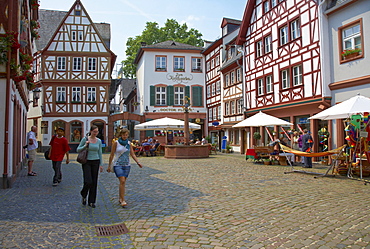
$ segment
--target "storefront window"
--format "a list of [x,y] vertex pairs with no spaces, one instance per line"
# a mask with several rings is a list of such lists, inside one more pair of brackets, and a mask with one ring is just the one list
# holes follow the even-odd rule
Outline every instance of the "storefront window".
[[41,134],[48,134],[48,121],[41,121]]
[[70,123],[70,130],[71,134],[70,141],[73,142],[80,142],[82,134],[83,134],[82,127],[82,123],[78,121],[75,121]]

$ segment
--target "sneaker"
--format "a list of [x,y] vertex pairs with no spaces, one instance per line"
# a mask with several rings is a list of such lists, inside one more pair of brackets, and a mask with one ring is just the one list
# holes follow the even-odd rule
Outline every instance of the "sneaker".
[[58,182],[53,182],[53,186],[58,186]]
[[60,179],[59,178],[58,183],[61,183],[62,180]]

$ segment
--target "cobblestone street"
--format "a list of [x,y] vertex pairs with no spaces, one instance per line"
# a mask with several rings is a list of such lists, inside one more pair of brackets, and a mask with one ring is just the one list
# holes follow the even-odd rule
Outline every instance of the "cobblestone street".
[[[142,170],[134,163],[127,184],[127,197],[128,207],[122,209],[118,204],[118,181],[114,174],[103,172],[99,177],[98,198],[95,209],[82,205],[79,192],[82,186],[82,168],[75,160],[76,154],[71,154],[72,162],[68,165],[62,165],[63,181],[56,187],[52,186],[53,171],[50,162],[43,159],[42,154],[38,154],[34,169],[39,176],[27,176],[25,168],[12,188],[0,190],[0,248],[169,248],[173,249],[190,248],[370,248],[370,186],[344,177],[320,177],[315,179],[311,174],[283,174],[291,170],[288,166],[258,165],[245,161],[243,154],[219,154],[206,159],[171,160],[160,157],[140,157],[139,161],[144,165]],[[130,232],[123,235],[101,237],[96,235],[95,226],[125,223]],[[323,173],[327,168],[317,163],[312,171]],[[104,154],[106,163],[109,155]]]

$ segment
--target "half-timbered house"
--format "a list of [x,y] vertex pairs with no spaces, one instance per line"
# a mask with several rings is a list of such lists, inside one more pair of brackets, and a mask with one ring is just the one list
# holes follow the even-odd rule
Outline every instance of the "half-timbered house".
[[[109,89],[111,82],[111,74],[116,57],[110,49],[110,25],[103,23],[97,24],[93,22],[81,2],[77,0],[68,12],[55,15],[56,11],[41,10],[40,15],[41,28],[44,33],[50,32],[51,36],[45,35],[46,42],[39,42],[39,51],[36,58],[38,63],[38,77],[43,86],[42,97],[42,117],[40,121],[42,141],[43,146],[47,146],[56,128],[61,127],[65,128],[66,136],[72,148],[76,147],[82,137],[88,132],[91,125],[97,125],[99,129],[99,137],[105,142],[108,136],[107,127],[109,112]],[[61,20],[57,19],[58,15],[63,16]]]
[[235,150],[239,152],[239,133],[235,133],[232,127],[236,122],[244,118],[243,112],[241,106],[243,106],[242,75],[242,64],[241,55],[235,44],[235,39],[242,21],[223,17],[221,27],[222,37],[205,47],[203,52],[206,62],[206,98],[208,114],[208,131],[212,143],[217,143],[220,149],[222,139],[225,135],[230,143],[235,146]]
[[[33,99],[31,90],[35,89],[32,56],[34,52],[34,40],[38,38],[38,9],[39,5],[37,1],[23,0],[14,1],[12,0],[0,0],[0,104],[1,108],[0,115],[0,125],[1,129],[0,138],[0,188],[9,188],[15,180],[17,175],[21,170],[23,165],[26,161],[26,153],[22,146],[27,144],[26,138],[27,128],[27,112],[33,101],[38,99],[37,94]],[[36,124],[31,119],[32,125]]]
[[[262,142],[267,144],[273,131],[277,131],[278,136],[289,136],[289,129],[300,130],[306,128],[312,131],[316,147],[319,141],[318,130],[329,124],[319,121],[309,121],[309,117],[330,105],[330,98],[325,94],[322,82],[320,54],[318,13],[318,1],[302,0],[248,0],[236,44],[242,45],[245,55],[244,59],[245,67],[245,86],[246,94],[245,103],[247,117],[259,111],[281,118],[294,123],[294,127],[270,127],[266,129],[258,128],[262,136]],[[250,136],[254,133],[255,129],[251,127],[246,129]],[[255,140],[251,139],[250,147]]]

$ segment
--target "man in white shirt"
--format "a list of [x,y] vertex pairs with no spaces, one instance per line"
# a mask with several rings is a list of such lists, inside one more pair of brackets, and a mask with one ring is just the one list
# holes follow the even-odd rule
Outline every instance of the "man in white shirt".
[[36,138],[36,134],[37,128],[36,126],[32,126],[31,129],[31,131],[27,133],[28,147],[27,146],[28,154],[28,176],[35,176],[37,175],[36,172],[33,172],[32,169],[33,164],[36,158],[36,151],[38,147],[38,144]]

